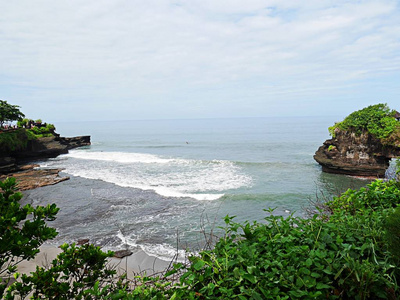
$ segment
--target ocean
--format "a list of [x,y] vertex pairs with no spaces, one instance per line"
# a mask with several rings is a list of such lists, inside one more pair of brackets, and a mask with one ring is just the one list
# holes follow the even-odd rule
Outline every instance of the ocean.
[[56,124],[57,132],[64,136],[91,135],[92,146],[72,150],[67,154],[39,163],[44,168],[63,168],[62,176],[69,176],[70,180],[55,185],[24,192],[24,202],[36,205],[56,203],[60,210],[57,219],[49,224],[57,228],[59,235],[52,243],[72,242],[85,238],[107,249],[142,249],[147,253],[168,260],[178,252],[183,257],[185,248],[195,252],[205,246],[204,232],[222,236],[225,216],[235,216],[236,222],[253,221],[263,222],[268,213],[266,209],[273,208],[273,214],[285,216],[305,216],[304,208],[317,199],[329,198],[349,188],[358,188],[368,182],[347,176],[323,173],[313,158],[315,152],[329,136],[327,128],[338,120],[331,117],[298,117],[294,118],[254,118],[220,119],[74,122]]

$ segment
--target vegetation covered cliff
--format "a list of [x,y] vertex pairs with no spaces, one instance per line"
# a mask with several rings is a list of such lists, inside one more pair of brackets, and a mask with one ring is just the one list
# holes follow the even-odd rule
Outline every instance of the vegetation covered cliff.
[[5,100],[0,100],[0,174],[4,174],[17,171],[19,170],[19,165],[31,160],[50,158],[67,153],[69,149],[83,146],[90,145],[90,136],[83,136],[71,138],[60,137],[55,131],[55,125],[44,123],[39,119],[35,121],[31,119],[26,119],[24,114],[20,112],[18,106],[9,104]]
[[328,129],[333,138],[325,141],[321,147],[315,153],[314,158],[322,167],[323,172],[361,176],[384,177],[386,171],[389,166],[390,160],[400,156],[400,122],[397,117],[398,113],[390,108],[385,104],[373,105],[352,113],[341,122],[337,123]]

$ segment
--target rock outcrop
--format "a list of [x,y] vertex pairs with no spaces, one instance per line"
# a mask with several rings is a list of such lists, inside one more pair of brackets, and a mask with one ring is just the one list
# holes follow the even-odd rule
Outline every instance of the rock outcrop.
[[17,179],[18,185],[18,190],[21,191],[33,189],[44,186],[57,184],[58,183],[69,179],[69,177],[63,177],[59,176],[59,172],[63,170],[59,169],[35,169],[40,166],[36,165],[25,165],[20,167],[17,171],[13,173],[9,173],[5,175],[0,175],[0,182],[8,177],[13,177]]
[[71,149],[91,145],[90,136],[82,136],[69,138],[61,137],[57,135],[29,140],[22,136],[19,144],[25,146],[12,150],[5,146],[0,147],[0,181],[11,176],[16,178],[18,182],[19,190],[25,190],[47,185],[55,184],[62,181],[69,179],[68,177],[59,177],[60,169],[47,169],[45,170],[37,169],[38,165],[26,165],[32,161],[56,157],[61,154],[66,154]]
[[335,138],[326,140],[320,148],[315,153],[314,158],[322,167],[324,172],[367,177],[374,177],[381,178],[385,176],[385,172],[389,165],[391,159],[400,156],[400,147],[383,145],[379,139],[375,138],[370,133],[364,133],[357,135],[353,132],[335,130]]
[[0,153],[0,174],[14,172],[19,169],[18,165],[25,164],[30,161],[51,158],[57,157],[59,155],[68,153],[68,150],[79,147],[90,145],[90,136],[84,136],[69,138],[54,136],[49,137],[44,137],[26,141],[26,148]]

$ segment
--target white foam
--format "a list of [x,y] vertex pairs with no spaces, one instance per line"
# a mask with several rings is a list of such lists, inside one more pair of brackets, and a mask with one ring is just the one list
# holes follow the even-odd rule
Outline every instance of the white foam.
[[160,195],[167,197],[185,198],[189,197],[198,200],[216,200],[224,196],[224,194],[205,194],[199,193],[201,194],[187,193],[182,193],[168,188],[162,187],[157,187],[159,188],[154,188],[154,191]]
[[240,167],[229,161],[215,160],[211,161],[182,159],[168,159],[149,154],[113,152],[92,152],[77,150],[68,154],[69,160],[54,162],[55,164],[59,163],[66,173],[90,179],[101,180],[125,187],[130,187],[145,190],[153,190],[161,196],[183,198],[189,197],[198,200],[215,200],[221,198],[229,190],[251,186],[252,181],[250,177],[242,173]]
[[173,159],[168,159],[149,154],[137,153],[115,152],[93,152],[82,150],[75,150],[66,155],[67,157],[71,157],[79,159],[91,160],[106,161],[111,161],[121,163],[168,163]]
[[168,261],[174,258],[179,262],[184,262],[186,257],[187,252],[184,250],[178,250],[170,245],[166,243],[160,244],[147,244],[149,243],[141,244],[136,243],[136,239],[124,236],[121,231],[118,231],[117,236],[121,241],[123,245],[127,245],[133,248],[139,248],[145,252],[146,254],[160,258],[160,259]]

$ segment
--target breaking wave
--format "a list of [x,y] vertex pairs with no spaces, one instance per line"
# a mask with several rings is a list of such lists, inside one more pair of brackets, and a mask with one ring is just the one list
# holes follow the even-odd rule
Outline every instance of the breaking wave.
[[63,168],[65,172],[75,176],[106,181],[120,186],[136,188],[144,190],[153,190],[160,195],[167,197],[187,197],[199,200],[215,200],[224,196],[225,192],[243,187],[251,186],[252,182],[251,177],[244,173],[239,165],[233,162],[222,160],[199,160],[165,157],[157,155],[141,153],[110,152],[75,150],[58,159],[52,160],[53,164]]

